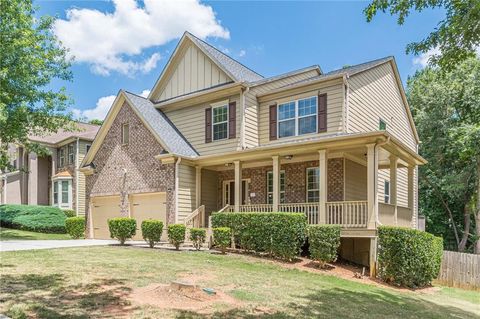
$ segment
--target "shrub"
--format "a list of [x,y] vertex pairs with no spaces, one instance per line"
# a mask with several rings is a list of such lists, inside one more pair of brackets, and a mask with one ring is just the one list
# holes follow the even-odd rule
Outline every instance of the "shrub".
[[84,238],[85,224],[85,218],[83,217],[70,217],[66,219],[65,224],[66,230],[69,235],[73,238],[75,239]]
[[71,209],[64,209],[63,212],[67,218],[74,217],[76,217],[76,211]]
[[0,225],[5,227],[45,233],[66,233],[65,224],[66,217],[62,210],[56,207],[48,206],[22,205],[13,205],[7,204],[5,205],[0,205]]
[[440,269],[441,260],[443,253],[443,242],[442,238],[434,236],[426,232],[407,228],[386,226],[380,226],[378,229],[379,242],[378,253],[378,273],[381,279],[396,285],[405,286],[413,288],[426,286],[431,284],[432,280],[437,277]]
[[160,220],[155,220],[152,219],[148,220],[144,220],[141,225],[142,235],[143,239],[149,244],[150,248],[152,248],[159,242],[160,242],[163,230],[163,222]]
[[206,230],[201,228],[191,228],[190,231],[190,239],[193,243],[193,246],[198,250],[200,250],[202,246],[206,239]]
[[337,251],[340,244],[340,237],[341,227],[338,225],[312,225],[308,227],[308,234],[309,250],[311,258],[320,262],[320,267],[323,268],[327,262],[334,262],[337,258]]
[[185,239],[186,227],[184,224],[170,224],[172,225],[168,225],[168,234],[169,242],[173,245],[174,245],[176,250],[179,250],[180,245],[184,242]]
[[297,256],[305,239],[306,221],[305,215],[300,213],[214,213],[212,216],[212,223],[213,227],[230,227],[235,241],[241,248],[258,252],[266,252],[276,257],[286,260],[290,260]]
[[213,228],[213,236],[214,244],[215,246],[220,248],[222,254],[225,254],[226,250],[226,248],[230,246],[231,238],[231,228],[227,227],[216,227],[218,228]]
[[120,217],[122,218],[113,218],[108,220],[108,224],[111,238],[115,238],[119,240],[121,245],[124,245],[126,240],[132,238],[136,233],[136,220],[132,218],[126,218]]

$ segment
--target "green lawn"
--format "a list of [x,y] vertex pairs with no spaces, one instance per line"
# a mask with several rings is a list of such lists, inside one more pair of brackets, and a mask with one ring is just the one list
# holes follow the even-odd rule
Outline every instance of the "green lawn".
[[53,239],[51,240],[64,239],[73,239],[69,235],[65,234],[54,234],[40,233],[20,230],[16,229],[12,229],[0,227],[0,240],[48,240]]
[[[388,287],[376,286],[300,270],[288,269],[277,264],[248,256],[234,255],[214,255],[207,252],[179,252],[154,249],[112,246],[12,252],[0,253],[1,271],[1,294],[0,312],[15,318],[33,317],[38,318],[160,318],[164,317],[185,318],[223,318],[227,317],[238,318],[420,318],[480,318],[480,293],[449,288],[441,288],[423,293],[415,292],[402,292]],[[136,288],[146,286],[152,283],[167,283],[186,276],[194,279],[202,287],[211,287],[234,298],[235,305],[216,304],[207,312],[166,310],[138,304],[129,298]]]

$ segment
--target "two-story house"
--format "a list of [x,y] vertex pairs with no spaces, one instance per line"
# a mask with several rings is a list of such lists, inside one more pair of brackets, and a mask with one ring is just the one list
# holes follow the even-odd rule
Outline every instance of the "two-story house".
[[10,156],[13,169],[1,176],[1,204],[14,204],[47,205],[57,206],[63,209],[70,209],[75,211],[77,215],[81,216],[85,214],[85,175],[78,170],[80,164],[88,151],[100,127],[96,125],[81,123],[75,123],[74,131],[59,130],[55,133],[42,136],[29,136],[30,140],[41,144],[49,150],[50,156],[40,156],[33,152],[28,151],[23,145],[10,145]]
[[209,213],[217,211],[262,212],[272,211],[305,213],[310,224],[324,223],[342,225],[342,242],[341,253],[344,258],[367,265],[376,261],[376,228],[381,224],[417,227],[417,166],[426,163],[417,151],[419,141],[394,59],[389,57],[325,73],[317,65],[271,77],[265,78],[191,34],[185,33],[147,98],[120,91],[80,169],[87,174],[88,232],[92,238],[109,238],[107,219],[119,215],[135,217],[139,224],[146,218],[157,218],[169,223],[192,223],[207,226]]

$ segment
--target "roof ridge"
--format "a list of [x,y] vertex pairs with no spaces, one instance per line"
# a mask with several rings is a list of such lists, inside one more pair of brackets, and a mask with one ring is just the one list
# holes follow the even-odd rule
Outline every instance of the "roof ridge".
[[369,64],[379,62],[383,60],[388,61],[386,60],[394,59],[394,56],[390,55],[391,56],[384,56],[386,57],[379,58],[364,62],[352,65],[351,65],[337,69],[332,70],[324,74],[326,74],[326,75],[334,72],[338,72],[352,68],[356,67],[360,67]]
[[212,48],[224,56],[234,61],[239,64],[243,67],[254,73],[263,78],[264,78],[264,76],[237,60],[233,58],[227,54],[223,52],[214,46],[203,40],[199,38],[190,32],[189,31],[185,31],[185,33],[191,36],[197,40],[203,43]]

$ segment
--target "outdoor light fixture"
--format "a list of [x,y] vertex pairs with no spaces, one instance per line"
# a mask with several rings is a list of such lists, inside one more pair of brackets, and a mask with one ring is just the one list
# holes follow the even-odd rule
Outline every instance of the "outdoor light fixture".
[[293,157],[293,155],[285,155],[284,158],[288,160],[291,160]]

